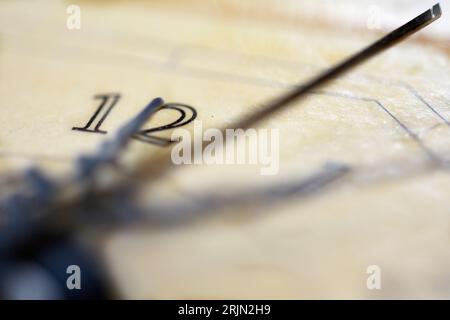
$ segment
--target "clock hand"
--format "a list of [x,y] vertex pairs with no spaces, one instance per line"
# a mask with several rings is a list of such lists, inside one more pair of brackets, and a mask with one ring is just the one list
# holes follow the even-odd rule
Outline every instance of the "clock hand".
[[442,12],[439,3],[415,18],[364,49],[360,51],[338,64],[300,86],[270,102],[260,110],[244,120],[236,124],[234,128],[247,128],[252,125],[287,107],[287,106],[303,97],[308,93],[321,87],[339,76],[371,58],[395,45],[428,25],[441,17]]
[[[26,171],[23,178],[24,189],[17,192],[0,201],[0,212],[3,222],[0,226],[0,253],[11,250],[18,242],[34,237],[33,235],[43,231],[53,219],[58,219],[62,211],[54,209],[62,205],[64,206],[82,201],[94,187],[99,169],[115,163],[119,155],[129,140],[143,125],[164,103],[161,98],[157,98],[152,101],[136,116],[118,130],[115,137],[102,143],[93,155],[80,156],[76,163],[76,176],[65,181],[53,180],[48,178],[37,168],[32,168]],[[69,215],[64,215],[64,219],[69,219]]]

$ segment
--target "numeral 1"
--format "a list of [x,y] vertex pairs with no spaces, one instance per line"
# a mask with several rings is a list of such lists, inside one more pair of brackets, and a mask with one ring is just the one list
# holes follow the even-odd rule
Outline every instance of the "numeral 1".
[[89,120],[84,127],[73,127],[72,130],[95,133],[106,134],[106,131],[100,129],[102,124],[116,104],[120,98],[120,94],[101,94],[99,95],[95,95],[93,99],[97,99],[101,100],[100,104],[92,116]]

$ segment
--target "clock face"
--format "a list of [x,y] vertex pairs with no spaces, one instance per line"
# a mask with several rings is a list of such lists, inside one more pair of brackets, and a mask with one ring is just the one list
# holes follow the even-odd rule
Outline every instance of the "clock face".
[[[23,191],[16,180],[38,192],[50,180],[47,203],[59,205],[49,217],[96,255],[117,291],[113,294],[126,298],[359,298],[448,298],[448,288],[438,284],[449,278],[448,227],[450,139],[450,51],[441,44],[448,38],[447,18],[436,21],[437,27],[393,48],[259,122],[239,131],[234,125],[250,117],[266,104],[368,45],[426,8],[415,8],[409,17],[389,15],[396,7],[382,3],[377,7],[366,3],[337,6],[338,15],[332,15],[329,4],[303,1],[249,3],[237,1],[79,1],[75,3],[56,1],[1,1],[0,8],[0,199],[4,212],[20,205],[7,206],[5,199]],[[121,136],[151,101],[151,115],[120,143]],[[383,274],[383,290],[372,290],[366,285],[373,266]],[[39,221],[39,201],[20,209]],[[351,10],[366,13],[364,21]],[[39,174],[29,178],[30,167]],[[94,211],[97,219],[84,219]]]

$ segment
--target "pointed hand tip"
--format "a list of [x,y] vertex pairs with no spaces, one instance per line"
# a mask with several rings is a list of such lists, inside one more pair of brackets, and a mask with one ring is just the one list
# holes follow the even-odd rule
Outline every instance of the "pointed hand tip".
[[[148,114],[154,112],[156,108],[160,107],[161,106],[165,103],[163,99],[159,97],[158,97],[154,99],[142,110],[141,114],[143,114],[143,117],[148,117],[147,113]],[[139,117],[139,116],[140,115],[136,116]]]
[[164,104],[164,100],[160,97],[156,97],[158,98],[153,99],[150,104],[153,105],[159,105]]
[[438,18],[442,15],[442,11],[440,5],[440,3],[438,3],[434,5],[431,10],[432,10],[433,18]]

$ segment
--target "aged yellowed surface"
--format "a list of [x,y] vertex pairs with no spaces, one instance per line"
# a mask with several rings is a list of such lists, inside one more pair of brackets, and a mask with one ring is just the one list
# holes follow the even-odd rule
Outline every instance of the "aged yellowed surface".
[[[141,187],[135,201],[150,208],[178,205],[186,209],[208,197],[227,196],[304,179],[321,171],[327,163],[346,165],[350,171],[335,182],[304,197],[291,196],[267,202],[263,200],[206,208],[201,216],[170,227],[119,230],[105,237],[100,246],[119,292],[129,298],[450,298],[450,178],[446,164],[450,159],[450,57],[431,35],[408,40],[282,112],[259,124],[260,128],[280,129],[280,174],[273,177],[260,176],[255,166],[189,166],[173,168],[155,178],[145,178],[144,170],[158,171],[160,155],[168,153],[168,148],[133,141],[124,156],[124,167],[139,174]],[[194,106],[204,127],[224,127],[257,109],[260,104],[330,66],[375,40],[387,30],[371,31],[366,29],[333,27],[334,20],[317,21],[308,16],[301,5],[288,1],[283,5],[274,1],[81,1],[81,30],[67,30],[66,25],[68,1],[1,1],[0,6],[0,172],[7,174],[37,164],[54,174],[67,174],[72,169],[72,161],[79,153],[93,150],[107,135],[85,133],[71,130],[73,126],[83,126],[99,104],[92,96],[108,93],[121,93],[121,98],[101,127],[110,134],[155,97]],[[382,290],[367,290],[368,265],[378,265],[382,271]],[[147,126],[155,127],[174,120],[173,112],[160,112]],[[168,130],[158,134],[163,137],[171,136]],[[304,1],[305,9],[315,5]],[[192,122],[183,128],[193,130]]]

